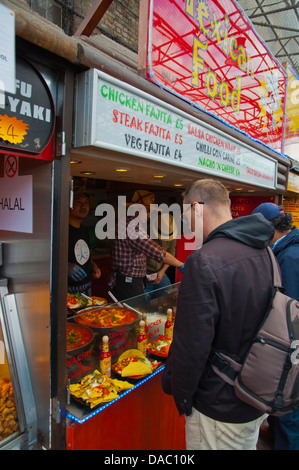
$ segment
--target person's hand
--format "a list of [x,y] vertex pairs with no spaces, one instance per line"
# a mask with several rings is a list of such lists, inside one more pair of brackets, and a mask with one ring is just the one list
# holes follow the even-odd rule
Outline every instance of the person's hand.
[[182,266],[178,268],[181,273],[183,273],[184,265],[186,264],[182,264]]
[[160,284],[160,283],[162,280],[164,276],[164,272],[160,271],[158,271],[157,274],[157,276],[155,280],[151,282],[153,283],[152,284],[156,285]]
[[68,266],[68,277],[72,280],[78,282],[85,278],[87,275],[87,274],[83,268],[74,263],[69,263]]
[[99,279],[101,276],[101,271],[99,267],[98,267],[96,263],[93,262],[92,265],[92,278],[97,279]]

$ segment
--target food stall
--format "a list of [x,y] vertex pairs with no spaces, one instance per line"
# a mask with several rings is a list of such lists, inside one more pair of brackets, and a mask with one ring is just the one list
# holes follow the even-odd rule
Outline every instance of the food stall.
[[[100,188],[105,196],[98,194],[94,214],[99,225],[103,214],[100,209],[101,203],[117,202],[119,196],[132,194],[134,189],[145,188],[161,195],[161,202],[166,202],[175,189],[178,202],[182,203],[181,192],[198,178],[213,177],[223,182],[231,193],[233,216],[248,215],[255,206],[264,201],[278,201],[285,190],[290,161],[283,156],[283,110],[285,105],[286,73],[266,49],[234,3],[228,1],[226,11],[215,1],[214,34],[208,32],[207,15],[197,16],[190,9],[194,2],[185,2],[185,13],[177,2],[149,1],[149,10],[145,10],[148,36],[139,44],[148,44],[144,65],[145,77],[134,75],[129,70],[113,68],[108,63],[77,74],[74,108],[75,115],[71,175],[76,180],[84,177],[85,188],[95,195]],[[69,401],[63,413],[67,420],[67,449],[184,449],[184,419],[179,417],[172,398],[162,393],[161,380],[165,358],[159,357],[160,365],[145,376],[122,377],[122,386],[128,386],[127,390],[119,390],[117,397],[92,406],[93,379],[97,388],[103,336],[97,329],[95,343],[84,357],[79,354],[79,360],[69,358],[69,389]],[[127,299],[124,303],[142,314],[146,314],[149,325],[158,322],[157,332],[151,336],[153,344],[159,339],[165,326],[168,308],[175,309],[175,300],[179,287],[177,283],[172,285],[173,293],[161,295],[162,308],[145,294],[134,299]],[[111,332],[109,344],[115,354],[112,358],[111,379],[118,381],[120,376],[114,366],[125,350],[136,350],[138,328],[136,323],[133,336],[127,343],[121,334]],[[184,233],[177,243],[177,257],[183,261],[195,245],[187,247]],[[237,15],[244,30],[244,40],[236,30],[234,21],[229,35],[229,19]],[[195,39],[190,31],[204,31],[203,37]],[[260,52],[253,57],[248,53],[253,45]],[[148,349],[145,356],[151,361],[156,357]],[[263,81],[268,72],[268,88],[265,92]],[[216,53],[223,62],[218,62],[214,73]],[[274,73],[276,90],[273,95],[273,82],[271,73]],[[114,394],[118,390],[115,383],[112,387]],[[69,322],[79,321],[75,315]],[[170,21],[177,28],[170,28]],[[248,52],[245,45],[245,38],[248,43]],[[198,18],[205,23],[197,24]],[[184,34],[179,28],[186,28]]]
[[[299,228],[299,171],[289,171],[288,186],[287,191],[284,196],[283,201],[283,206],[285,211],[292,214],[293,225],[297,228]],[[296,161],[294,165],[296,168]]]
[[290,65],[287,67],[288,79],[287,106],[286,107],[286,124],[285,147],[285,153],[290,157],[291,163],[288,180],[287,190],[284,195],[283,202],[284,209],[292,214],[294,224],[298,229],[299,225],[299,139],[298,135],[299,129],[298,106],[299,81],[297,76]]
[[[1,27],[6,28],[3,44],[12,46],[7,59],[13,66],[7,75],[8,83],[1,91],[0,186],[0,352],[1,409],[0,413],[1,427],[0,449],[21,450],[56,447],[55,439],[62,442],[61,431],[63,427],[60,420],[58,403],[63,399],[65,384],[64,369],[61,375],[57,363],[65,353],[65,342],[58,344],[59,328],[65,329],[65,319],[57,313],[65,308],[65,293],[59,291],[66,283],[66,269],[64,260],[60,262],[59,252],[63,244],[67,243],[67,234],[61,224],[64,218],[63,209],[64,204],[68,215],[69,186],[69,162],[63,158],[69,138],[61,136],[61,128],[69,111],[64,86],[71,88],[71,75],[66,76],[68,65],[52,55],[15,37],[14,21],[19,21],[15,17],[14,11],[1,5]],[[67,186],[63,182],[66,174],[67,170]]]
[[[1,392],[10,384],[13,390],[12,400],[18,413],[13,419],[20,425],[11,435],[4,435],[0,442],[0,448],[31,448],[36,445],[38,430],[47,432],[49,415],[46,411],[48,407],[50,388],[44,381],[46,370],[50,367],[48,354],[49,346],[47,325],[51,307],[44,302],[49,299],[48,277],[50,264],[48,239],[50,223],[51,187],[51,166],[53,158],[53,141],[55,118],[54,103],[51,92],[43,76],[35,66],[21,55],[16,54],[15,89],[6,92],[5,108],[2,112],[1,127],[0,157],[1,179],[0,189],[1,211],[0,221],[1,247],[0,279],[1,345],[4,350],[0,367],[0,375],[2,383],[6,383]],[[33,324],[41,330],[39,338],[33,336],[31,330]],[[5,409],[1,408],[1,419],[4,418]],[[36,391],[39,387],[39,399],[37,400]],[[1,393],[1,400],[7,401]]]

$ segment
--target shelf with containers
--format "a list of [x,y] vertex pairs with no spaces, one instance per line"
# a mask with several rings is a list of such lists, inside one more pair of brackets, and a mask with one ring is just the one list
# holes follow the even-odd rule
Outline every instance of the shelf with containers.
[[32,389],[31,381],[23,339],[17,304],[16,296],[8,291],[6,279],[0,277],[0,450],[14,450],[33,449],[37,439],[37,415],[35,401]]

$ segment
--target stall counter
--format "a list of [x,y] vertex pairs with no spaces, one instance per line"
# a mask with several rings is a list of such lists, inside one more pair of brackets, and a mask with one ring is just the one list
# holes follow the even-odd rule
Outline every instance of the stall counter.
[[69,423],[67,427],[67,450],[185,450],[185,421],[184,416],[179,417],[173,398],[163,392],[161,383],[163,368],[158,373],[111,405],[105,408],[91,418],[81,423],[68,418]]

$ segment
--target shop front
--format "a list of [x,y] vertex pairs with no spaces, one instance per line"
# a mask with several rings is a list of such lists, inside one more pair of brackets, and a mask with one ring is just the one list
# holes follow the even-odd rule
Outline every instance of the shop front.
[[297,228],[299,227],[299,174],[293,171],[289,171],[288,187],[283,199],[283,206],[285,211],[292,214],[293,225]]
[[[68,81],[63,63],[25,42],[16,40],[16,51],[11,59],[15,66],[15,75],[10,79],[15,86],[1,90],[1,99],[0,180],[0,381],[1,385],[0,434],[0,449],[31,449],[52,448],[56,437],[61,440],[61,428],[57,403],[57,390],[65,386],[65,377],[60,377],[57,365],[57,353],[60,347],[57,342],[60,321],[58,311],[65,306],[65,295],[61,299],[59,292],[64,282],[60,275],[59,253],[63,239],[61,205],[66,204],[61,182],[65,176],[65,169],[58,137],[64,117],[64,111],[61,107],[64,94],[64,80]],[[11,16],[12,12],[8,9],[0,11],[3,22],[3,12]],[[67,186],[65,196],[69,199],[69,190]],[[69,163],[66,177],[69,182]],[[60,355],[65,355],[65,345]]]
[[[95,252],[99,267],[104,263],[108,277],[112,274],[109,247],[109,229],[106,215],[110,205],[120,214],[119,198],[124,198],[127,204],[136,189],[146,189],[156,194],[157,209],[162,211],[171,206],[170,202],[175,200],[179,209],[177,222],[180,232],[177,242],[176,257],[183,261],[191,251],[198,247],[181,222],[180,216],[183,211],[182,191],[198,178],[215,178],[223,182],[231,194],[233,217],[249,215],[258,204],[265,201],[276,201],[286,180],[289,162],[270,150],[266,151],[225,132],[220,128],[197,118],[168,102],[96,69],[92,69],[77,76],[75,107],[75,129],[71,173],[75,183],[81,182],[96,201],[93,210],[96,245]],[[68,354],[69,402],[64,412],[67,419],[67,449],[142,449],[146,450],[185,449],[183,417],[179,418],[173,400],[162,392],[161,380],[166,358],[152,349],[164,339],[168,309],[172,310],[175,319],[176,302],[181,274],[175,271],[174,282],[170,288],[160,289],[155,298],[147,293],[121,302],[122,308],[128,308],[138,315],[134,326],[118,326],[107,331],[91,323],[91,329],[94,335],[86,350]],[[148,342],[145,357],[152,365],[152,373],[121,375],[118,366],[126,353],[131,354],[131,362],[135,362],[133,351],[137,349],[141,321],[145,316],[147,324]],[[106,400],[103,395],[98,404],[94,388],[105,386],[98,379],[105,332],[108,336],[111,353],[111,388],[118,396]],[[104,314],[106,308],[93,306],[69,313],[70,328],[82,320],[83,326],[88,327],[90,316]],[[93,284],[93,296],[103,296],[111,305],[111,298],[107,279],[103,278]],[[116,304],[107,306],[111,313],[120,306]],[[119,379],[123,389],[116,390]]]
[[286,128],[285,153],[291,158],[291,164],[288,179],[287,191],[284,195],[283,202],[284,209],[292,214],[294,224],[298,229],[299,223],[299,202],[298,198],[299,190],[299,141],[298,137],[299,125],[298,113],[299,93],[299,82],[298,77],[294,72],[290,65],[287,69],[288,77],[288,88],[286,114]]
[[[105,265],[105,275],[111,275],[109,245],[103,233],[105,215],[100,206],[111,204],[119,214],[119,197],[124,197],[129,204],[135,189],[147,189],[156,195],[156,204],[169,206],[175,201],[183,213],[182,192],[194,181],[201,178],[215,178],[223,183],[230,192],[233,218],[248,214],[260,203],[266,201],[280,202],[286,188],[289,160],[282,155],[283,137],[283,110],[285,103],[285,72],[263,46],[240,11],[229,1],[225,13],[218,2],[212,2],[215,10],[196,15],[194,2],[186,2],[184,13],[175,2],[149,1],[149,10],[145,11],[149,34],[141,44],[148,44],[142,69],[146,71],[144,79],[126,69],[116,70],[107,62],[77,75],[76,80],[74,139],[72,153],[71,177],[89,190],[94,198],[93,214],[99,266]],[[175,271],[170,289],[161,289],[156,299],[146,294],[124,300],[120,306],[135,311],[138,316],[135,325],[108,330],[109,346],[111,350],[111,381],[122,380],[116,398],[98,403],[92,390],[96,389],[103,345],[103,330],[93,324],[91,328],[95,336],[85,355],[68,354],[69,402],[64,412],[67,419],[67,449],[185,449],[183,417],[179,418],[172,399],[161,392],[161,379],[166,358],[153,349],[165,334],[168,308],[172,310],[175,319],[176,300],[181,274]],[[145,356],[153,364],[151,374],[122,376],[117,366],[125,353],[137,349],[141,318],[146,318],[148,330],[148,345]],[[182,262],[197,245],[178,220],[180,232],[177,242],[176,255]],[[93,295],[102,295],[110,304],[109,286],[104,277],[93,285]],[[68,321],[75,325],[82,316],[84,326],[88,326],[88,318],[80,310],[75,314],[70,313]],[[232,19],[237,14],[246,34],[241,38]],[[213,18],[214,30],[208,32],[208,12]],[[250,45],[254,45],[259,54],[249,55]],[[202,31],[196,39],[187,31]],[[267,90],[262,85],[268,73]],[[218,59],[217,74],[215,63],[216,53]],[[273,95],[274,80],[277,88]],[[108,308],[120,307],[116,303]]]
[[[7,92],[5,96],[5,109],[1,110],[1,186],[1,228],[1,343],[4,350],[0,367],[1,373],[1,403],[15,403],[12,413],[5,417],[6,406],[1,412],[1,446],[31,447],[37,441],[38,419],[37,415],[43,412],[40,407],[46,406],[49,391],[42,385],[39,404],[34,399],[34,389],[49,366],[46,359],[46,351],[32,339],[27,343],[26,335],[37,321],[41,327],[47,324],[46,316],[49,315],[49,307],[40,308],[43,302],[42,297],[50,299],[46,272],[49,271],[49,261],[46,232],[50,227],[50,217],[47,208],[51,201],[51,193],[48,192],[53,154],[53,137],[55,118],[54,104],[51,93],[42,76],[29,61],[18,55],[16,61],[15,93]],[[35,292],[35,303],[30,300],[31,293],[24,286],[29,286],[29,279],[33,282],[37,282]],[[38,283],[36,270],[39,263],[43,265],[44,271]],[[24,260],[25,252],[20,256],[21,243],[29,250],[27,254],[28,261]],[[43,364],[43,371],[38,377],[37,371]],[[7,386],[11,388],[9,395],[5,393]],[[45,340],[48,334],[44,328],[43,335]],[[36,214],[39,214],[39,224],[36,223]],[[40,192],[40,202],[35,198]],[[33,242],[36,248],[33,252]],[[30,305],[36,305],[31,310]],[[28,268],[29,261],[32,269]]]

